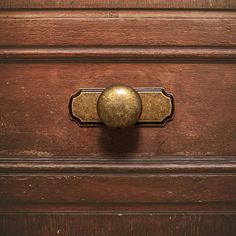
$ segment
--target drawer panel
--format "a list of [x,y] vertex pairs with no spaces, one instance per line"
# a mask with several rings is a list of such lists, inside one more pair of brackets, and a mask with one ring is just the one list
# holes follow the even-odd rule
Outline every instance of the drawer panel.
[[236,218],[235,214],[216,214],[218,215],[208,214],[187,215],[181,214],[166,214],[136,213],[138,212],[122,214],[118,212],[100,214],[96,212],[85,213],[79,214],[71,214],[67,213],[59,214],[18,214],[0,215],[0,227],[4,236],[18,235],[19,236],[30,236],[36,233],[41,236],[50,235],[60,235],[67,236],[69,231],[71,236],[80,235],[101,235],[108,236],[112,235],[117,236],[123,235],[126,236],[131,235],[142,236],[144,235],[157,236],[157,230],[160,235],[170,236],[174,235],[179,236],[183,235],[194,236],[198,234],[202,236],[212,235],[217,236],[227,235],[228,236],[234,236],[236,228]]
[[[1,156],[19,156],[50,157],[57,156],[88,157],[92,158],[126,156],[140,158],[150,158],[158,156],[234,156],[236,152],[235,142],[236,126],[236,93],[236,68],[235,64],[213,63],[206,64],[198,63],[115,63],[51,63],[47,64],[39,63],[27,64],[23,63],[15,64],[0,64],[1,77],[0,84],[1,127],[0,138]],[[83,87],[105,87],[120,82],[134,87],[151,86],[160,86],[173,93],[175,100],[175,118],[163,128],[137,128],[125,130],[109,130],[105,128],[82,128],[70,120],[68,106],[70,96]]]
[[[160,235],[235,235],[236,189],[236,144],[236,16],[234,11],[236,4],[234,0],[193,0],[174,1],[158,0],[142,1],[138,0],[116,1],[105,0],[59,1],[36,0],[22,1],[11,0],[0,2],[0,90],[0,234],[9,235],[110,235],[156,235],[158,231]],[[83,128],[71,120],[68,107],[70,97],[81,88],[107,87],[119,82],[134,87],[163,87],[174,95],[175,103],[174,119],[163,127],[135,127],[127,129],[109,129],[105,127]]]
[[200,0],[196,1],[190,0],[183,0],[179,2],[172,1],[168,0],[151,0],[147,1],[139,0],[112,0],[114,1],[106,0],[73,0],[75,1],[67,0],[59,0],[55,1],[45,0],[37,0],[23,1],[23,2],[15,0],[3,0],[0,4],[0,8],[24,8],[22,9],[29,8],[63,8],[158,8],[163,9],[167,8],[167,9],[171,8],[176,9],[180,8],[180,9],[184,8],[189,9],[205,9],[209,8],[216,9],[235,9],[236,5],[234,0]]
[[164,11],[143,11],[139,12],[135,11],[72,11],[44,11],[28,11],[24,12],[14,11],[0,13],[0,29],[1,33],[0,42],[0,46],[9,46],[62,45],[82,46],[91,45],[138,45],[155,46],[160,45],[197,46],[235,46],[236,30],[236,18],[234,13],[230,11],[214,12],[209,11],[189,12],[179,11],[172,13]]
[[[231,204],[231,211],[236,210],[235,206],[236,198],[236,174],[221,175],[217,174],[154,174],[105,174],[90,174],[85,175],[72,173],[73,174],[43,174],[45,175],[36,174],[0,175],[0,204],[37,204],[41,203],[48,204],[52,203],[54,204],[71,204],[108,203],[123,204],[132,203],[131,206],[136,203],[140,204],[145,203],[154,203],[158,204],[163,203],[174,204],[187,203],[192,204],[194,210],[194,203],[199,205],[208,203]],[[208,211],[212,206],[208,205]],[[214,204],[212,207],[214,209]]]

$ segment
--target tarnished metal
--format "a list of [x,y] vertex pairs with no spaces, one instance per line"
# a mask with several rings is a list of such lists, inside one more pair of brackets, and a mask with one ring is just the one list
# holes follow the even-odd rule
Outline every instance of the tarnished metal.
[[[78,122],[80,126],[98,126],[106,124],[107,126],[114,127],[127,127],[135,124],[139,126],[164,126],[167,121],[173,119],[174,109],[174,99],[172,95],[168,93],[162,88],[158,87],[150,88],[146,87],[142,88],[135,88],[133,89],[127,86],[119,85],[113,86],[106,89],[102,88],[86,89],[80,89],[79,92],[72,96],[70,100],[69,108],[72,119]],[[118,89],[124,95],[119,94]]]
[[97,109],[98,115],[100,119],[103,123],[109,127],[117,127],[121,128],[133,126],[139,120],[142,110],[142,102],[140,97],[136,91],[132,88],[128,86],[120,85],[114,85],[105,89],[99,97],[97,104]]

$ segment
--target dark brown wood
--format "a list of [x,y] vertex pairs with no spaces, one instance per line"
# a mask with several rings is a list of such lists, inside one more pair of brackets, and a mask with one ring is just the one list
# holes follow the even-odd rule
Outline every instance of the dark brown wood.
[[67,0],[59,0],[55,1],[47,0],[26,0],[22,1],[12,0],[2,0],[0,3],[0,8],[24,8],[22,9],[29,8],[148,8],[165,9],[163,8],[170,9],[168,8],[175,9],[183,8],[188,9],[236,9],[236,4],[234,0],[183,0],[179,1],[161,0],[151,0],[147,1],[139,0],[112,0],[114,1],[106,0],[73,0],[75,1]]
[[[236,92],[236,14],[236,0],[185,0],[181,1],[161,0],[143,1],[139,0],[115,1],[106,0],[58,1],[39,0],[9,1],[2,0],[0,4],[0,186],[0,236],[65,235],[143,235],[180,236],[187,235],[228,236],[235,235],[236,229]],[[68,109],[69,98],[81,88],[106,87],[115,83],[122,83],[135,87],[163,87],[174,95],[175,101],[175,118],[163,128],[136,128],[125,130],[111,130],[103,128],[81,128],[70,120]]]
[[121,235],[126,236],[132,235],[139,236],[147,235],[154,236],[158,234],[168,236],[181,235],[196,236],[194,235],[209,236],[220,236],[224,235],[231,236],[235,236],[236,226],[236,214],[195,214],[185,215],[181,214],[141,213],[136,213],[136,212],[124,214],[118,212],[101,214],[94,212],[86,212],[81,214],[58,214],[54,215],[42,214],[20,214],[0,215],[0,227],[4,236],[10,236],[14,235],[23,236],[31,236],[33,232],[37,232],[37,235],[49,236],[50,235],[68,235],[68,232],[71,236],[82,235],[101,235],[108,236],[112,235],[117,236]]
[[143,46],[139,47],[129,46],[100,47],[95,47],[16,47],[0,47],[0,61],[12,63],[13,62],[84,62],[136,62],[184,62],[227,62],[231,63],[236,61],[236,47],[178,47],[168,46],[157,47]]
[[[0,64],[1,78],[1,91],[0,95],[1,113],[1,126],[0,141],[2,157],[12,156],[45,157],[62,156],[89,157],[93,158],[112,157],[149,158],[166,155],[199,156],[203,155],[214,156],[234,156],[236,152],[235,141],[236,115],[235,96],[236,82],[235,84],[236,69],[235,64],[164,64],[127,63],[111,64],[102,63],[98,64],[22,64]],[[136,128],[129,130],[111,130],[104,128],[81,128],[69,119],[68,105],[70,96],[83,87],[105,87],[118,82],[138,87],[147,86],[158,86],[163,87],[174,95],[176,108],[174,120],[170,122],[163,128]]]
[[[0,19],[0,30],[1,34],[0,41],[0,46],[33,46],[38,45],[43,46],[47,45],[82,46],[91,45],[95,46],[100,45],[111,45],[115,46],[120,45],[135,45],[158,46],[163,45],[194,46],[235,46],[236,30],[236,17],[231,12],[225,13],[225,18],[217,18],[218,13],[215,13],[214,18],[212,13],[209,13],[211,19],[208,19],[206,12],[204,15],[194,13],[184,17],[184,12],[180,10],[179,14],[175,14],[174,16],[158,15],[158,13],[148,17],[144,14],[139,17],[136,15],[126,18],[127,13],[122,15],[118,13],[116,17],[105,18],[100,16],[96,17],[96,11],[94,17],[88,17],[86,11],[84,16],[79,15],[72,18],[68,17],[59,18],[55,16],[51,18],[51,14],[42,18],[41,14],[37,18],[37,11],[35,14],[29,13],[25,13],[25,16],[19,18],[19,13],[16,12],[16,16],[11,12],[7,16],[5,12]],[[221,12],[219,15],[222,17]]]
[[102,202],[96,203],[92,202],[88,203],[29,203],[14,203],[12,202],[8,203],[4,202],[6,203],[0,205],[1,213],[7,214],[18,213],[27,213],[25,214],[34,213],[49,213],[53,214],[62,213],[71,213],[73,214],[78,213],[82,214],[86,212],[99,212],[104,214],[108,212],[112,213],[117,212],[124,214],[135,212],[138,213],[148,213],[153,214],[161,213],[165,214],[172,213],[176,213],[185,215],[192,214],[192,215],[202,213],[212,213],[218,214],[223,213],[236,214],[236,202],[219,202],[164,202],[146,203],[148,202],[140,203],[131,203],[133,202],[125,203],[100,203]]
[[175,203],[213,202],[224,203],[236,202],[236,174],[229,174],[224,176],[218,175],[192,174],[184,175],[186,174],[158,175],[138,175],[126,174],[125,176],[108,174],[109,175],[81,175],[73,174],[65,176],[65,175],[31,175],[18,175],[14,176],[4,175],[0,175],[0,204],[17,202],[26,204],[33,203],[107,203],[158,203],[162,202]]
[[50,157],[52,158],[35,157],[31,158],[27,157],[7,157],[5,158],[1,157],[0,168],[1,173],[54,173],[64,173],[97,174],[152,174],[163,173],[167,174],[188,173],[200,173],[211,174],[236,173],[236,158],[232,156],[217,156],[213,157],[201,156],[190,157],[178,156],[171,157],[171,156],[156,157],[152,159],[142,158],[132,158],[128,157],[124,158],[111,158],[113,157],[95,159],[84,156],[80,157],[72,158],[68,157]]
[[81,9],[77,10],[75,9],[71,10],[69,9],[63,10],[65,9],[49,10],[51,9],[27,10],[19,9],[14,10],[2,10],[0,13],[0,18],[8,18],[17,20],[22,19],[39,19],[52,18],[56,20],[65,19],[69,19],[88,18],[92,19],[96,18],[115,19],[123,18],[127,19],[144,18],[166,18],[173,19],[177,18],[184,19],[193,19],[191,18],[201,19],[201,18],[209,20],[210,19],[234,19],[236,18],[234,9],[233,11],[225,10],[215,11],[209,10],[184,10],[180,9],[174,10],[165,10],[141,9],[137,10],[133,9]]

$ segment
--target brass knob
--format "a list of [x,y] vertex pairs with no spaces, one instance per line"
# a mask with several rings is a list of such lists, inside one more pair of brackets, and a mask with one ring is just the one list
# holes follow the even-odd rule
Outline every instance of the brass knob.
[[134,125],[139,119],[142,112],[142,102],[140,97],[138,93],[132,88],[128,86],[122,85],[114,85],[105,89],[101,94],[98,99],[97,105],[97,109],[98,115],[102,122],[109,127],[120,128],[129,127]]

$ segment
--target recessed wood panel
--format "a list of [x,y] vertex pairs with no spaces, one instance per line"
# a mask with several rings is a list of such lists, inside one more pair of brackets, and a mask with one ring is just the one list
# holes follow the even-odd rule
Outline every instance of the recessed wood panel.
[[154,236],[158,235],[173,236],[180,236],[184,235],[193,236],[197,235],[206,236],[212,235],[217,236],[234,236],[236,229],[236,218],[235,214],[224,213],[215,215],[210,213],[206,214],[175,214],[171,213],[167,214],[139,213],[133,213],[123,214],[118,212],[102,214],[102,215],[96,212],[90,212],[82,214],[56,214],[51,215],[47,214],[19,214],[0,215],[0,229],[4,236],[10,236],[14,235],[23,236],[30,236],[35,234],[44,236],[47,235],[61,235],[65,236],[69,234],[74,236],[77,235],[101,235],[108,236],[112,235],[117,236],[121,235],[126,236],[132,235],[139,236],[147,235]]
[[192,13],[186,18],[185,13],[182,11],[176,14],[167,16],[157,12],[152,15],[147,16],[143,15],[138,17],[137,12],[130,12],[128,17],[123,13],[117,12],[115,17],[109,15],[105,17],[100,14],[94,13],[94,17],[88,16],[86,12],[84,14],[80,13],[76,16],[76,12],[71,18],[69,14],[62,16],[50,13],[46,14],[42,18],[42,13],[25,13],[19,17],[19,13],[11,13],[7,14],[3,12],[3,17],[0,18],[0,46],[29,46],[42,45],[46,46],[51,45],[77,46],[100,45],[109,45],[113,46],[118,45],[138,45],[155,46],[159,45],[198,46],[235,46],[236,30],[236,21],[231,12],[225,14],[224,18],[218,18],[218,15],[222,17],[221,13],[209,14],[209,19],[206,13],[200,14]]
[[114,1],[108,0],[76,0],[72,1],[68,0],[59,0],[55,1],[47,0],[27,0],[23,1],[11,0],[2,0],[0,4],[0,8],[24,8],[22,9],[29,8],[158,8],[162,9],[165,8],[169,9],[170,8],[177,9],[181,8],[192,9],[204,9],[208,8],[213,9],[235,9],[236,5],[234,0],[183,0],[179,1],[167,0],[151,0],[147,1],[141,0],[112,0]]
[[[0,4],[0,179],[0,235],[8,236],[61,235],[127,235],[196,236],[234,236],[236,231],[236,157],[236,39],[236,0],[184,0],[180,1],[164,0],[73,0],[52,1],[46,0],[2,0]],[[174,95],[175,101],[175,117],[163,128],[133,128],[125,130],[112,130],[105,128],[82,128],[70,119],[68,106],[70,97],[81,88],[107,87],[116,83],[123,83],[133,87],[163,87]]]
[[221,62],[228,62],[229,63],[236,62],[236,47],[203,47],[169,46],[152,47],[148,46],[117,46],[111,47],[107,46],[87,47],[65,47],[55,46],[51,47],[43,46],[42,47],[36,46],[30,47],[0,47],[0,61],[4,63],[25,62],[92,62],[96,63],[103,62],[144,62],[148,63],[159,62],[171,62],[175,63],[180,62]]
[[150,175],[146,174],[142,175],[114,175],[110,174],[106,175],[80,175],[76,174],[66,175],[46,175],[48,174],[40,175],[24,175],[0,175],[0,204],[19,203],[27,204],[38,203],[121,203],[177,203],[194,203],[198,202],[209,203],[213,202],[226,203],[234,203],[236,200],[236,176],[233,174],[224,175],[190,174],[156,175],[154,174]]
[[[235,86],[236,68],[235,64],[222,64],[218,63],[206,64],[197,63],[191,64],[147,63],[77,63],[65,64],[61,63],[41,64],[1,64],[0,96],[1,116],[0,148],[2,157],[16,156],[43,157],[63,156],[96,158],[105,157],[115,157],[146,158],[169,155],[174,156],[234,156],[236,152],[235,140],[236,128],[236,101]],[[123,83],[135,87],[145,87],[160,86],[171,92],[175,99],[175,118],[163,128],[135,128],[124,130],[111,130],[104,128],[82,128],[70,120],[68,107],[70,96],[81,88],[106,87],[115,83]]]

